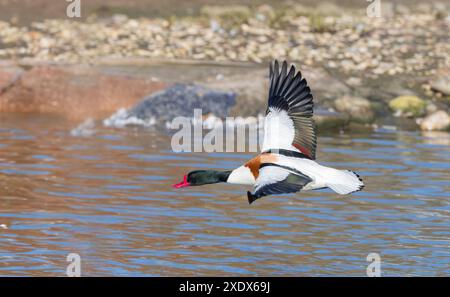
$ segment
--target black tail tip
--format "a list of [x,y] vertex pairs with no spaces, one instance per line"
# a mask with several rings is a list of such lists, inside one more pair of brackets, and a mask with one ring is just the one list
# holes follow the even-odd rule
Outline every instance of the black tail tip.
[[247,195],[249,204],[251,204],[258,198],[254,195],[252,195],[250,191],[247,191]]
[[364,189],[365,185],[363,180],[358,173],[357,173],[353,171],[351,171],[352,173],[356,175],[360,182],[363,183],[358,189],[359,190],[357,190],[352,193],[356,192],[361,191]]
[[351,171],[352,173],[356,175],[359,180],[359,181],[363,182],[363,181],[359,174],[353,171]]

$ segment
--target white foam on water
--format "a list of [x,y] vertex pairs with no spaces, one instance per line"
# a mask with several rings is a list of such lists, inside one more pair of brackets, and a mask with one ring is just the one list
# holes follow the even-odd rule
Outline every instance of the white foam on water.
[[87,137],[92,136],[95,132],[94,127],[95,129],[95,122],[93,119],[89,118],[83,122],[78,126],[70,131],[71,136],[78,137]]
[[[190,118],[190,121],[193,126],[199,125],[201,124],[204,129],[211,129],[218,128],[226,126],[226,127],[235,128],[243,126],[247,126],[253,128],[257,128],[262,129],[264,126],[264,116],[260,114],[257,118],[252,116],[248,117],[237,117],[235,118],[229,117],[225,120],[212,114],[211,114],[204,118],[200,121],[196,118]],[[172,121],[167,121],[165,124],[168,129],[171,129],[172,125]]]
[[[212,129],[225,126],[234,128],[246,125],[249,127],[264,128],[264,116],[260,114],[257,118],[253,116],[247,117],[240,117],[232,118],[230,117],[225,120],[213,114],[211,114],[200,120],[194,117],[190,118],[190,121],[193,126],[200,125],[205,129]],[[155,118],[142,119],[131,115],[130,111],[124,108],[121,108],[115,113],[103,121],[104,126],[109,127],[123,128],[123,127],[131,125],[149,127],[154,126],[157,122]],[[171,129],[173,121],[166,121],[165,125],[167,129]]]
[[131,125],[149,127],[154,126],[156,123],[156,119],[154,118],[145,119],[141,119],[135,116],[130,116],[130,112],[126,109],[125,108],[121,108],[115,113],[110,117],[104,120],[103,122],[104,126],[109,127],[123,128],[123,127]]

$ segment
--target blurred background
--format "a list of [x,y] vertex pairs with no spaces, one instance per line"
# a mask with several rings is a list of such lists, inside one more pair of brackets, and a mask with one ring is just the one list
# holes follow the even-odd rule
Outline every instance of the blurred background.
[[[366,275],[368,253],[380,253],[383,276],[448,276],[450,272],[449,242],[450,144],[450,3],[446,1],[311,1],[264,1],[152,0],[130,1],[0,0],[0,275],[65,275],[67,253],[78,253],[82,261],[82,276],[174,276],[197,275],[288,276]],[[357,171],[367,184],[365,190],[343,198],[327,191],[269,197],[247,206],[246,188],[221,184],[175,192],[170,186],[192,169],[232,170],[252,157],[253,153],[237,152],[174,153],[171,146],[171,121],[178,116],[192,117],[195,106],[203,108],[204,133],[221,126],[223,118],[234,115],[233,127],[258,125],[266,109],[268,86],[268,65],[274,58],[296,64],[313,91],[318,132],[318,159],[325,165]]]
[[[245,6],[252,8],[266,4],[271,6],[276,9],[290,5],[301,5],[310,7],[314,7],[331,4],[343,8],[357,8],[364,9],[371,2],[356,0],[343,0],[339,1],[335,0],[324,1],[302,0],[298,1],[288,0],[275,1],[265,0],[233,0],[229,1],[195,0],[183,1],[169,0],[162,3],[152,0],[133,1],[113,0],[108,1],[94,0],[82,2],[82,18],[86,18],[90,15],[94,14],[106,16],[110,16],[116,13],[125,14],[131,17],[161,17],[198,15],[204,6],[232,6],[236,5]],[[66,10],[68,2],[62,1],[38,0],[34,1],[30,0],[3,0],[1,3],[2,10],[1,17],[6,20],[13,18],[24,24],[31,21],[38,21],[49,18],[61,18],[61,12]],[[421,10],[427,10],[431,7],[435,6],[443,5],[445,1],[434,0],[425,2],[416,0],[398,0],[396,1],[382,1],[394,6],[412,7],[417,8],[417,4]],[[331,13],[324,10],[323,13]]]

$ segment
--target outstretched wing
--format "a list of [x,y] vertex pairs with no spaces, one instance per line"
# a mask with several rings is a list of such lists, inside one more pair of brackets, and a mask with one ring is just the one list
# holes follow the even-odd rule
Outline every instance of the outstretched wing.
[[302,76],[300,71],[296,72],[295,66],[291,66],[288,73],[288,66],[285,60],[283,63],[280,71],[279,63],[276,61],[270,65],[270,85],[268,105],[264,127],[264,140],[262,152],[272,149],[283,149],[297,151],[302,153],[311,159],[315,159],[316,147],[316,136],[315,127],[313,119],[313,97],[305,79]]
[[263,164],[259,170],[259,174],[252,192],[247,192],[248,200],[250,204],[256,200],[264,196],[276,194],[292,193],[300,191],[304,186],[312,181],[312,179],[302,173],[277,164]]

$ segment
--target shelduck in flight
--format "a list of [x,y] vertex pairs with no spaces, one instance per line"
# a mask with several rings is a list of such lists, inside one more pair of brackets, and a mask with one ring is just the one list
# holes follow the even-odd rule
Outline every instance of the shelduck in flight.
[[179,188],[224,182],[234,184],[252,185],[254,190],[246,192],[250,204],[264,196],[327,188],[331,189],[339,194],[349,194],[360,190],[365,186],[358,174],[349,170],[340,170],[320,165],[314,161],[316,156],[316,133],[313,118],[313,97],[306,81],[293,65],[289,68],[285,60],[280,68],[279,62],[275,60],[270,66],[270,84],[268,104],[264,125],[264,139],[261,153],[243,165],[231,171],[198,170],[190,172],[184,176],[183,181],[172,186]]

